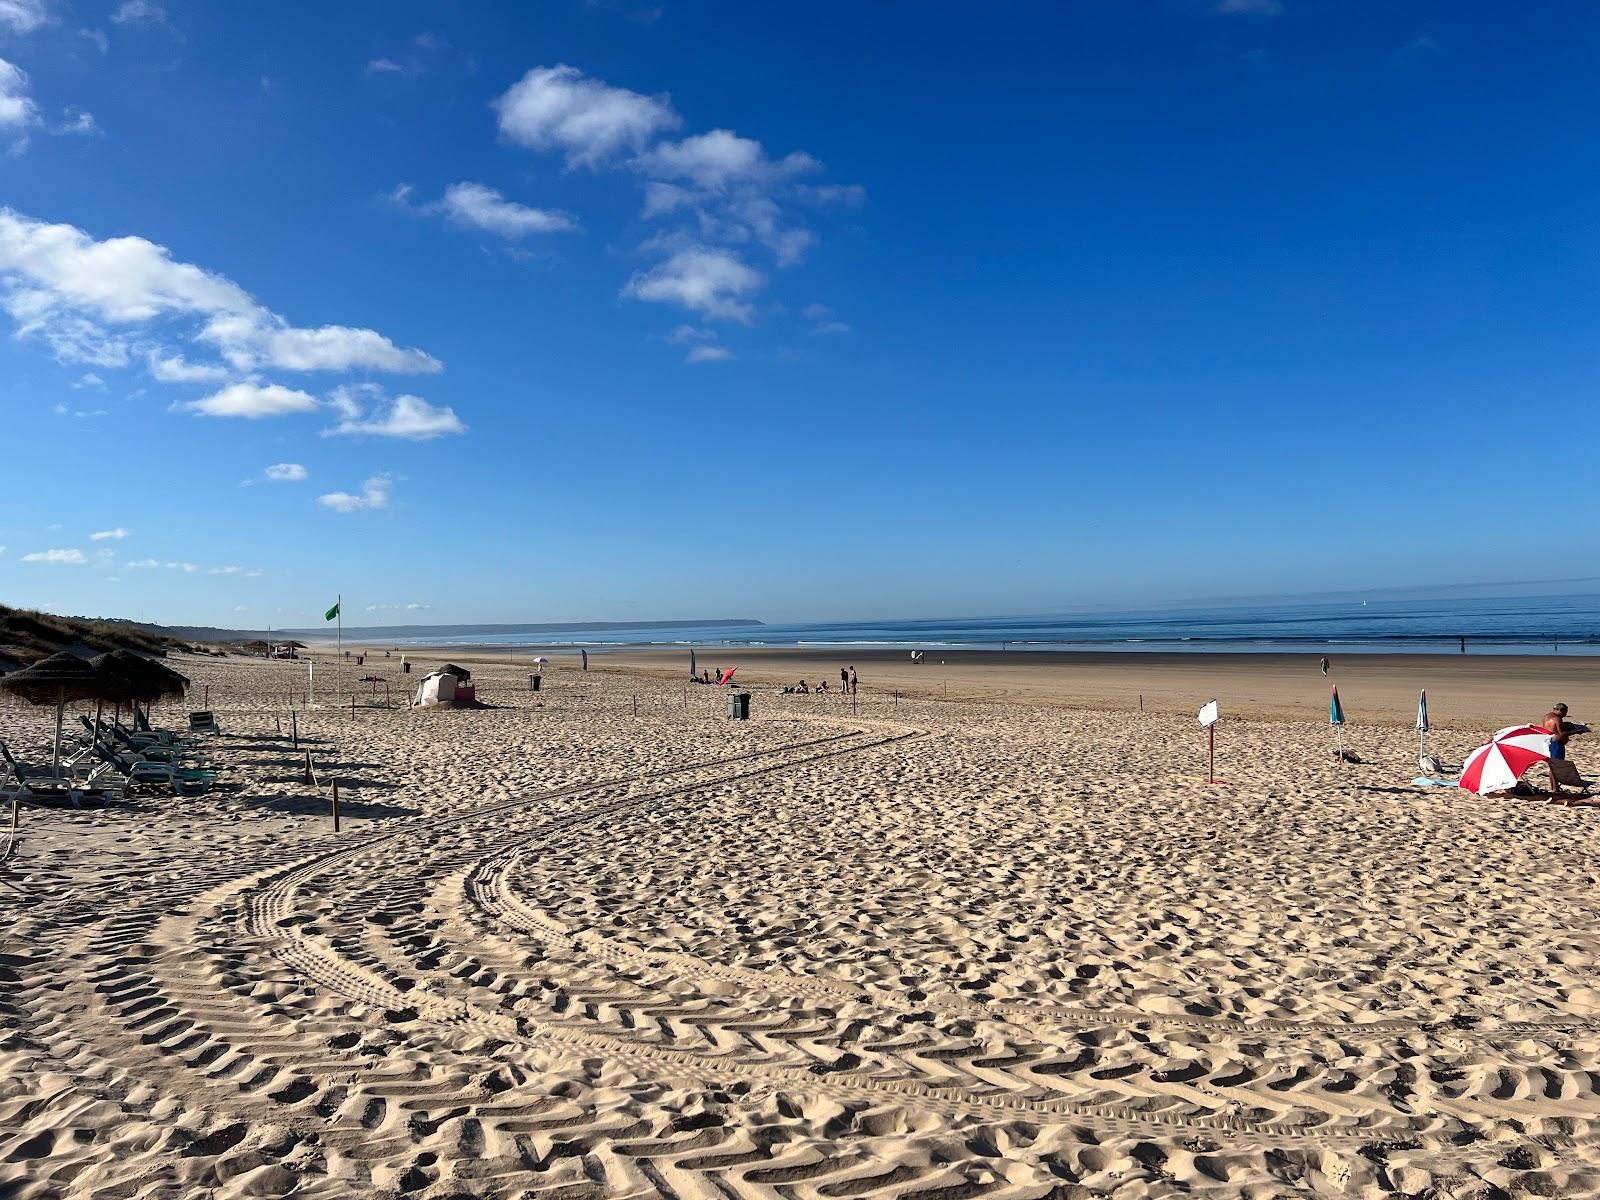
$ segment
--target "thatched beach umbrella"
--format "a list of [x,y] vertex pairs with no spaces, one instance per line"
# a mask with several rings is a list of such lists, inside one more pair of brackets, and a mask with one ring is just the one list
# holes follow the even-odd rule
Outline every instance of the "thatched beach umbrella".
[[189,684],[187,677],[158,662],[128,650],[120,648],[95,657],[90,663],[97,671],[124,680],[128,685],[128,693],[124,698],[134,705],[140,702],[147,704],[165,698],[182,698]]
[[52,655],[28,667],[0,676],[0,689],[22,697],[35,705],[53,704],[56,708],[55,737],[51,772],[59,774],[60,744],[64,710],[66,703],[89,699],[131,699],[126,681],[101,671],[79,656],[63,651]]

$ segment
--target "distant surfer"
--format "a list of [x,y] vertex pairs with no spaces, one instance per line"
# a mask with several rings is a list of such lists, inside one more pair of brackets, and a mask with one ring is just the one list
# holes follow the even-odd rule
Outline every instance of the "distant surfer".
[[1322,656],[1319,663],[1321,672],[1324,676],[1328,676],[1331,664],[1330,659],[1326,656]]
[[1460,653],[1465,654],[1467,651],[1467,640],[1463,635],[1460,639]]

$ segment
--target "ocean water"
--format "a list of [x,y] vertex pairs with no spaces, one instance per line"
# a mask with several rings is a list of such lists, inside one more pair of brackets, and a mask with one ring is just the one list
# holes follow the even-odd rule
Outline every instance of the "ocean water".
[[[453,630],[449,640],[425,636],[389,639],[392,644],[531,645],[585,647],[595,651],[624,646],[838,646],[928,648],[986,648],[1043,652],[1072,650],[1277,652],[1322,649],[1347,653],[1460,653],[1463,636],[1470,654],[1527,654],[1600,655],[1600,594],[1535,597],[1366,601],[979,618],[882,620],[728,627],[712,625],[664,630],[568,630],[558,636]],[[360,638],[359,630],[347,630],[347,638]]]

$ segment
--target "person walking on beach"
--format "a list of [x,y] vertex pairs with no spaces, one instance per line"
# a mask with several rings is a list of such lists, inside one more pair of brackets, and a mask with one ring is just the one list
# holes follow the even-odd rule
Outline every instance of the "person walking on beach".
[[849,688],[849,672],[848,668],[841,668],[840,672],[841,680],[841,694],[848,694]]
[[850,693],[854,695],[858,693],[858,679],[856,670],[853,666],[849,668],[848,684]]
[[1321,672],[1324,676],[1328,676],[1331,664],[1330,660],[1326,655],[1320,658],[1320,668]]

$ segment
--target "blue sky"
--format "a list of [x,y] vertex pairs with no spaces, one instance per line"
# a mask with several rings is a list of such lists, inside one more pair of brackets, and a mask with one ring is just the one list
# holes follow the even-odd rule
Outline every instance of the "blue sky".
[[778,620],[1064,611],[1088,605],[1582,575],[1600,550],[1593,514],[1600,170],[1594,150],[1600,15],[1590,4],[1348,4],[1311,0],[1165,0],[1025,6],[629,3],[248,5],[0,0],[0,408],[8,451],[0,523],[0,600],[64,611],[250,627],[311,624],[338,591],[353,623],[749,617]]

